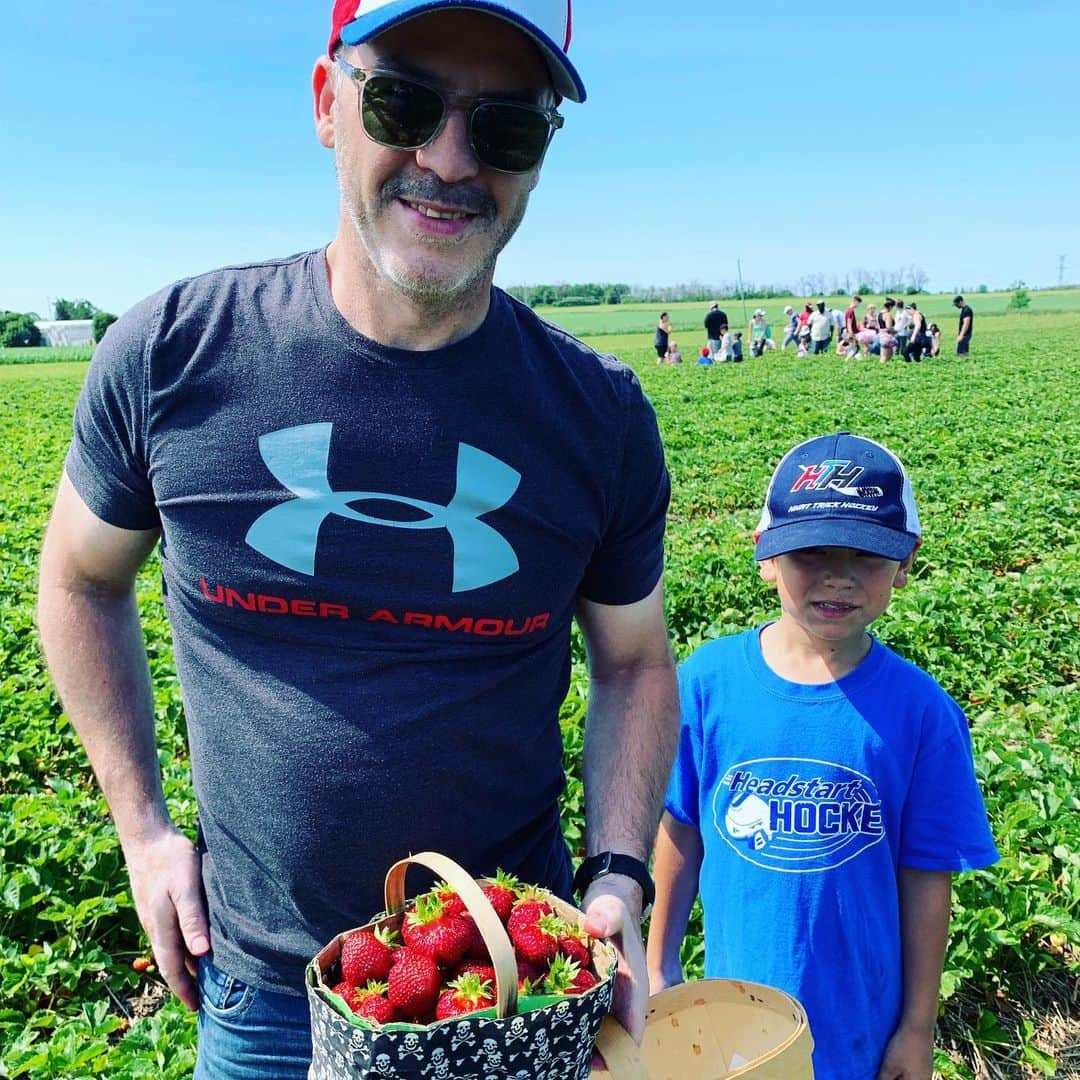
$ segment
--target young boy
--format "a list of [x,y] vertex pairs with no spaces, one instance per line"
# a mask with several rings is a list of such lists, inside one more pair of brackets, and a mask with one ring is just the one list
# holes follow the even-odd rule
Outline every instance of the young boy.
[[682,730],[654,858],[657,894],[647,945],[651,993],[682,981],[679,950],[694,900],[700,890],[704,914],[706,977],[744,978],[779,987],[803,1002],[811,1024],[815,1080],[929,1080],[940,979],[950,910],[951,872],[987,866],[998,859],[975,777],[967,724],[959,707],[932,678],[873,638],[866,630],[887,608],[893,588],[906,585],[921,533],[909,479],[897,457],[877,443],[844,432],[803,442],[784,457],[773,474],[755,543],[760,575],[779,592],[780,616],[769,624],[703,645],[680,669]]
[[736,331],[731,346],[731,357],[732,361],[737,363],[743,361],[742,331]]
[[720,345],[717,355],[717,363],[729,363],[732,359],[733,338],[728,326],[724,325],[721,329]]

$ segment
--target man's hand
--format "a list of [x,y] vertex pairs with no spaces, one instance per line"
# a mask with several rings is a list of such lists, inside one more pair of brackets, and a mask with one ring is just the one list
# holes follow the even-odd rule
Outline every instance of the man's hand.
[[649,984],[640,926],[640,885],[616,875],[607,875],[589,889],[584,898],[585,929],[591,936],[608,940],[619,953],[612,1012],[615,1017],[639,1045],[644,1037],[646,1004],[649,994]]
[[876,1080],[932,1080],[933,1031],[900,1025],[888,1042]]
[[198,1009],[198,994],[196,982],[197,958],[209,952],[210,944],[207,910],[201,882],[201,857],[189,839],[171,825],[148,839],[127,843],[125,852],[136,910],[141,923],[150,940],[157,966],[173,992],[193,1011]]

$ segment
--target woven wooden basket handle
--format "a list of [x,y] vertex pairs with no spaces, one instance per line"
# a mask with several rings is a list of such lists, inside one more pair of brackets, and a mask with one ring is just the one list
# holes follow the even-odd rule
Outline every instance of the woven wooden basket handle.
[[399,861],[390,868],[385,879],[385,900],[387,913],[395,913],[403,910],[406,901],[405,878],[408,867],[413,864],[424,866],[450,885],[459,895],[473,918],[490,953],[496,974],[497,1016],[503,1018],[516,1012],[518,975],[516,961],[512,945],[501,920],[477,883],[460,865],[444,855],[433,852],[423,852]]
[[649,1080],[649,1074],[639,1047],[619,1022],[609,1015],[604,1018],[598,1033],[596,1047],[604,1059],[606,1069],[595,1069],[590,1076],[595,1080]]

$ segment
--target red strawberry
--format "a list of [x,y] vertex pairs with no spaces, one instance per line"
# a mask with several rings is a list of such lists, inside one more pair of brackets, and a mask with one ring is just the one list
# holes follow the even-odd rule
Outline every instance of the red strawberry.
[[432,958],[409,947],[398,950],[402,955],[392,967],[388,977],[388,999],[398,1014],[405,1019],[423,1022],[432,1013],[439,995],[441,981],[438,966]]
[[520,957],[537,966],[546,966],[556,957],[558,950],[558,936],[562,921],[553,915],[544,915],[536,922],[526,924],[511,934],[516,954]]
[[517,878],[498,870],[494,881],[489,881],[481,886],[483,892],[505,926],[507,922],[516,900]]
[[599,984],[599,979],[589,970],[582,968],[574,978],[571,987],[567,992],[569,994],[581,994]]
[[465,954],[465,959],[483,963],[490,964],[491,960],[488,948],[471,914],[465,913],[459,917],[470,926],[470,943]]
[[459,978],[464,975],[469,974],[475,974],[483,981],[489,982],[494,986],[496,982],[496,976],[494,967],[489,963],[470,962],[466,961],[457,968],[454,974],[454,978]]
[[443,909],[447,914],[460,915],[466,911],[465,903],[449,884],[440,881],[435,887],[433,892],[443,904]]
[[599,981],[590,971],[560,954],[552,961],[543,985],[544,991],[549,994],[570,995],[578,995],[596,985]]
[[542,981],[542,971],[519,956],[517,960],[518,990],[519,994],[526,995],[533,993]]
[[395,1017],[395,1008],[386,997],[379,994],[370,994],[362,998],[359,1008],[353,1008],[356,1014],[383,1024],[392,1022]]
[[541,916],[553,914],[553,908],[543,897],[544,891],[530,885],[521,891],[521,898],[514,906],[507,920],[507,928],[512,940],[516,929],[528,924],[536,922]]
[[387,976],[391,966],[391,953],[390,944],[396,935],[380,928],[374,932],[364,930],[358,931],[346,938],[342,945],[340,960],[343,980],[354,986],[363,986],[372,981],[383,981]]
[[496,1002],[491,983],[483,981],[475,974],[465,974],[453,982],[440,994],[436,1008],[435,1019],[440,1020],[491,1007]]
[[591,961],[591,955],[589,947],[589,937],[581,927],[564,924],[565,928],[558,938],[557,946],[560,954],[577,963],[583,968],[587,968]]
[[402,927],[402,933],[406,946],[426,954],[437,963],[447,967],[453,967],[462,960],[472,941],[472,930],[467,921],[460,916],[446,914],[441,901],[434,895],[428,894],[418,899],[416,912],[405,917]]
[[371,981],[364,987],[353,987],[344,982],[335,987],[334,992],[342,996],[354,1014],[383,1023],[388,1023],[394,1019],[394,1009],[385,995],[387,991],[387,984]]

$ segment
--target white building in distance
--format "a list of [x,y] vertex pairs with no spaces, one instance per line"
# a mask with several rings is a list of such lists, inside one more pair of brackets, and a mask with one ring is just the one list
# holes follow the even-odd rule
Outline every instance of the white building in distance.
[[43,344],[50,346],[81,346],[93,344],[93,320],[41,320],[34,323],[42,334]]

